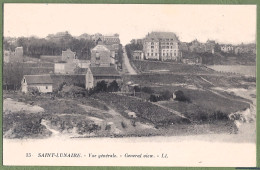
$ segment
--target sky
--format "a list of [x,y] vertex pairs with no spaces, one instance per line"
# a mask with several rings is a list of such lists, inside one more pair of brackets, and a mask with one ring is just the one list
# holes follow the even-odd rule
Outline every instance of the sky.
[[58,32],[67,31],[74,36],[78,36],[84,33],[93,34],[95,33],[110,34],[118,33],[122,44],[129,43],[131,39],[138,38],[144,38],[148,32],[157,31],[167,31],[176,33],[180,40],[184,42],[189,42],[195,39],[205,43],[209,38],[221,43],[230,43],[235,44],[256,42],[256,5],[178,5],[138,4],[48,4],[4,4],[4,36],[18,37],[23,36],[28,37],[30,36],[45,37],[49,34],[53,34]]

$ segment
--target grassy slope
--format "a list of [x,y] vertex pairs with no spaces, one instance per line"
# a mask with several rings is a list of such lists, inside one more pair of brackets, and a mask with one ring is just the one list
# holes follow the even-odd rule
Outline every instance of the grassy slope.
[[[162,102],[162,105],[166,106],[182,113],[186,116],[194,120],[201,120],[201,115],[211,116],[217,113],[229,114],[249,107],[248,101],[237,96],[231,94],[218,92],[219,94],[214,93],[211,88],[215,87],[238,88],[247,88],[251,85],[255,84],[255,79],[251,78],[241,77],[228,74],[221,74],[205,68],[202,66],[168,63],[148,61],[134,61],[138,68],[144,71],[148,71],[152,69],[166,69],[171,71],[167,73],[148,73],[136,75],[125,77],[126,82],[131,80],[135,83],[140,84],[142,87],[147,86],[151,87],[157,93],[168,89],[172,93],[178,90],[182,90],[186,96],[187,96],[191,99],[192,103],[186,103],[174,101]],[[191,85],[194,89],[189,88],[187,85]]]
[[109,93],[98,93],[100,94],[95,94],[93,97],[104,102],[112,107],[117,109],[118,113],[119,112],[126,117],[127,117],[127,113],[125,111],[127,110],[135,112],[138,117],[139,121],[147,122],[152,123],[156,125],[166,125],[174,123],[174,124],[183,123],[187,122],[187,120],[180,117],[164,109],[149,102],[142,101],[136,98],[132,97],[125,96]]

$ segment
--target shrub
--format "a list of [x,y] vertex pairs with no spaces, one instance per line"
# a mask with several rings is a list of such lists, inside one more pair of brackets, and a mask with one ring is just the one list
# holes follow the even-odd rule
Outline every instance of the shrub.
[[152,102],[157,102],[158,100],[157,96],[156,96],[153,94],[151,94],[149,100]]
[[99,82],[97,82],[97,84],[94,88],[94,92],[98,92],[96,93],[101,92],[107,92],[107,82],[106,82],[103,80]]
[[190,98],[184,95],[183,91],[179,90],[174,93],[176,96],[175,100],[183,102],[186,102],[190,103],[191,102]]
[[35,95],[39,95],[40,93],[38,88],[34,87],[28,87],[28,90],[30,94]]
[[140,89],[142,90],[141,91],[145,93],[151,94],[155,92],[149,87],[144,87]]
[[111,130],[111,125],[109,123],[107,126],[106,124],[105,130],[109,130],[107,131]]
[[121,122],[121,126],[124,128],[128,127],[127,126],[124,122]]
[[140,92],[141,90],[139,86],[134,86],[135,93],[136,92]]
[[166,90],[167,91],[163,91],[161,94],[162,99],[164,100],[168,100],[172,98],[172,93],[170,91]]
[[115,79],[114,81],[109,84],[107,88],[108,92],[115,92],[119,91],[119,86],[117,82],[116,81]]

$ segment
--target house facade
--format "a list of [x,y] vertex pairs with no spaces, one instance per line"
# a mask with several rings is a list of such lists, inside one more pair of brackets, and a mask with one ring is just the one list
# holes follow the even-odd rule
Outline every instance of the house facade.
[[91,51],[91,64],[89,64],[93,67],[109,67],[114,64],[115,64],[115,58],[113,57],[113,53],[111,53],[111,51],[104,45],[100,43],[98,45],[94,47]]
[[118,82],[122,82],[121,77],[118,71],[113,67],[91,67],[87,70],[86,77],[86,84],[85,82],[86,89],[88,89],[92,88],[96,86],[97,82],[99,82],[103,80],[109,83],[115,80]]
[[225,53],[232,53],[234,51],[234,47],[233,46],[229,44],[224,44],[226,45],[221,45],[221,51]]
[[71,61],[75,59],[76,59],[76,52],[73,52],[69,49],[65,50],[67,51],[62,51],[62,55],[61,60],[64,61]]
[[23,47],[16,47],[15,50],[15,56],[19,57],[23,57]]
[[39,89],[37,90],[41,93],[48,93],[53,91],[53,83],[51,78],[50,75],[25,75],[22,80],[21,83],[21,91],[25,93],[27,93],[32,89]]
[[151,59],[164,61],[167,60],[173,60],[175,61],[180,60],[181,55],[180,53],[178,43],[179,45],[179,41],[176,35],[177,34],[175,34],[171,32],[152,32],[147,34],[144,40],[143,48],[145,59]]
[[137,50],[133,52],[133,59],[136,60],[143,60],[144,59],[144,55],[142,51],[141,50]]

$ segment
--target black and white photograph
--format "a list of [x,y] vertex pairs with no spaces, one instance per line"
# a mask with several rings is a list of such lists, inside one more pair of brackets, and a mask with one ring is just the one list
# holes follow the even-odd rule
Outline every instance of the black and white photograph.
[[3,99],[3,165],[71,166],[147,166],[170,167],[177,166],[200,167],[206,166],[215,167],[256,167],[256,12],[256,5],[202,5],[152,4],[83,4],[5,3],[3,7],[3,75],[2,81]]

